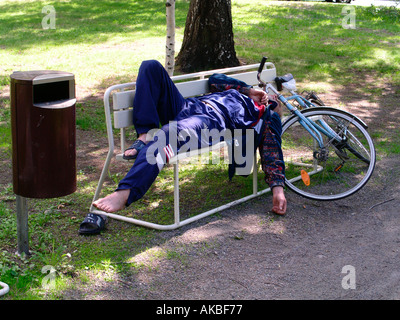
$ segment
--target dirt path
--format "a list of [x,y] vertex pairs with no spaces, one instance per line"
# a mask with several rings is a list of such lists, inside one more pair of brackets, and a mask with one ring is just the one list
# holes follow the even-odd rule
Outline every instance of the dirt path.
[[[400,159],[392,158],[379,161],[372,179],[366,187],[356,195],[336,202],[315,202],[303,199],[292,193],[287,193],[289,204],[287,215],[281,218],[265,211],[265,203],[271,201],[268,195],[235,208],[224,211],[219,217],[213,217],[175,231],[159,233],[159,245],[151,249],[179,253],[178,259],[154,259],[147,261],[146,255],[136,258],[153,267],[141,269],[135,276],[113,281],[97,281],[95,286],[66,294],[65,298],[92,299],[240,299],[248,300],[267,299],[400,299],[399,245],[400,241]],[[341,269],[350,265],[354,273]],[[350,274],[355,274],[355,281],[347,280]],[[348,287],[354,283],[356,288]]]

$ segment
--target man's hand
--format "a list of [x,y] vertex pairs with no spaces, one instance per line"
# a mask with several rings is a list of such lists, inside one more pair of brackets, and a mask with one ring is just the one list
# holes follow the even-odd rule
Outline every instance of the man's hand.
[[276,102],[279,105],[273,110],[276,112],[281,116],[281,111],[282,113],[281,107],[281,103],[276,94],[270,95],[269,95],[265,92],[261,90],[257,90],[252,88],[250,88],[248,92],[248,97],[252,99],[260,105],[267,105],[271,100]]
[[265,104],[264,105],[268,103],[268,96],[265,92],[261,90],[257,90],[253,88],[250,88],[248,95],[249,99],[250,98],[259,104],[261,105]]
[[272,212],[273,212],[279,215],[283,215],[286,213],[287,203],[284,193],[284,189],[280,186],[277,186],[272,189],[273,197],[273,203]]

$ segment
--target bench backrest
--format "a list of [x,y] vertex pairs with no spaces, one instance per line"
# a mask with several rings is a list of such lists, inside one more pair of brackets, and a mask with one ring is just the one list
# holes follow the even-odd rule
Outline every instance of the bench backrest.
[[[245,82],[246,83],[253,86],[258,85],[257,72],[258,64],[221,69],[170,77],[172,78],[183,97],[187,98],[201,95],[209,93],[208,77],[215,73],[223,73],[229,76]],[[114,128],[124,128],[132,126],[133,101],[135,93],[135,89],[134,88],[130,90],[112,92],[112,107],[114,115]],[[271,63],[267,61],[262,72],[261,77],[265,82],[272,82],[276,76],[276,71],[275,66]],[[131,83],[131,87],[135,87],[135,83]],[[121,85],[121,89],[125,87],[125,85]],[[114,86],[118,91],[118,86]],[[246,70],[257,69],[253,71]],[[246,71],[248,72],[239,72],[241,71]]]

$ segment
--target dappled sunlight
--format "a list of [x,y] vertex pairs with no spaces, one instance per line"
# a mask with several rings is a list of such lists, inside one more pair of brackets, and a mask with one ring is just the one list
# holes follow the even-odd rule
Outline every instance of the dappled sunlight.
[[342,109],[355,114],[356,115],[360,116],[365,122],[369,122],[373,120],[377,115],[379,111],[379,107],[378,103],[374,103],[366,99],[361,99],[355,102],[345,104],[345,105]]
[[78,172],[77,175],[77,182],[83,182],[88,180],[88,178],[87,175],[86,177],[84,173],[80,172]]
[[[29,29],[29,33],[36,31],[44,35],[38,39],[36,37],[24,38],[23,41],[18,41],[11,43],[6,40],[7,46],[11,45],[28,47],[37,43],[38,40],[53,44],[54,36],[58,39],[59,43],[63,43],[67,40],[76,42],[88,43],[97,42],[101,36],[103,40],[110,38],[115,32],[128,33],[127,29],[135,27],[134,31],[143,31],[145,28],[147,32],[145,36],[159,33],[159,28],[165,29],[165,6],[163,2],[155,0],[139,1],[131,1],[98,3],[100,2],[87,0],[76,2],[59,2],[54,6],[57,14],[56,28],[57,34],[62,34],[61,38],[57,36],[55,32],[47,32],[41,29],[40,20],[43,3],[37,1],[31,2],[29,6],[22,7],[17,3],[7,1],[2,3],[0,7],[7,14],[2,16],[2,20],[6,25],[12,22],[15,24],[13,30],[17,35],[21,34],[20,30]],[[22,23],[18,23],[14,18],[13,14],[22,14],[24,18]],[[14,35],[7,31],[5,40]],[[91,28],[95,24],[98,28]]]
[[323,93],[335,94],[333,93],[335,87],[334,84],[326,82],[320,82],[314,81],[311,79],[309,80],[303,80],[301,86],[301,90],[298,90],[301,92],[303,89],[317,92],[318,94]]
[[[56,12],[56,22],[55,29],[44,30],[41,26],[40,19],[45,16],[41,12],[44,3],[37,1],[30,2],[29,6],[21,6],[19,2],[4,1],[0,5],[0,13],[2,40],[0,60],[8,62],[0,70],[0,76],[7,76],[16,70],[39,70],[43,69],[64,70],[75,74],[78,102],[93,98],[100,89],[103,93],[106,87],[122,80],[132,80],[137,73],[141,61],[149,59],[164,60],[165,52],[165,2],[158,0],[99,3],[95,1],[86,0],[77,2],[59,2],[54,5]],[[176,31],[176,50],[178,50],[183,37],[183,28]],[[176,10],[177,23],[186,16],[185,10]],[[104,84],[105,79],[115,79],[111,82]],[[186,6],[182,4],[176,7]]]
[[[79,290],[85,293],[85,299],[128,299],[132,297],[151,298],[162,298],[166,293],[166,288],[184,281],[186,295],[193,297],[194,293],[206,290],[209,297],[216,296],[224,290],[223,281],[230,280],[230,287],[245,286],[253,287],[253,276],[248,271],[260,266],[266,273],[270,273],[269,268],[277,268],[276,254],[267,247],[286,233],[285,221],[268,215],[264,216],[257,214],[245,214],[241,216],[228,217],[197,226],[193,226],[176,234],[166,237],[165,242],[144,247],[140,252],[130,256],[126,255],[125,259],[117,264],[106,257],[96,267],[86,271],[86,276],[91,279],[91,286],[80,286]],[[233,247],[244,250],[240,256],[244,259],[230,263]],[[132,272],[125,276],[118,270],[119,266],[129,267]],[[171,297],[179,293],[169,292],[167,297]],[[235,280],[238,276],[243,281],[239,283]],[[246,265],[251,269],[240,268]],[[207,281],[203,280],[207,273]],[[220,269],[226,263],[230,264]],[[246,248],[250,241],[250,248]],[[196,270],[196,274],[189,271]]]
[[[80,194],[83,194],[93,197],[94,191],[97,185],[97,182],[95,181],[88,181],[88,178],[87,178],[82,181],[80,180],[77,181],[81,183],[77,188],[77,192]],[[90,202],[88,202],[87,205],[88,209],[90,206]]]
[[131,258],[126,261],[130,263],[134,263],[138,266],[154,267],[160,260],[166,257],[166,250],[158,246],[155,246],[145,250]]
[[257,214],[247,214],[231,218],[221,219],[209,222],[200,226],[192,226],[184,231],[174,236],[162,244],[150,246],[146,248],[139,253],[127,258],[124,262],[139,271],[146,271],[137,273],[135,282],[144,283],[150,283],[154,280],[152,272],[165,272],[171,269],[174,263],[182,264],[189,263],[184,257],[188,255],[195,255],[211,253],[221,250],[221,244],[231,241],[249,241],[250,237],[260,237],[264,238],[267,234],[281,236],[285,234],[286,230],[285,221],[278,219],[268,215],[264,216]]
[[149,204],[149,208],[151,209],[155,209],[159,207],[162,202],[162,200],[154,200],[156,201],[151,201]]
[[271,218],[266,215],[263,216],[258,214],[244,214],[243,216],[235,217],[235,219],[231,219],[229,218],[208,223],[204,226],[191,228],[185,232],[179,237],[178,241],[184,243],[198,243],[206,241],[212,241],[216,239],[224,238],[239,239],[238,234],[242,234],[244,238],[248,235],[261,235],[265,233],[278,234],[283,234],[286,229],[284,221],[277,221],[273,218]]
[[375,69],[379,69],[383,71],[388,71],[393,70],[394,73],[397,69],[399,56],[398,48],[392,48],[390,47],[386,48],[372,47],[365,51],[367,54],[361,57],[354,62],[354,67],[362,68]]

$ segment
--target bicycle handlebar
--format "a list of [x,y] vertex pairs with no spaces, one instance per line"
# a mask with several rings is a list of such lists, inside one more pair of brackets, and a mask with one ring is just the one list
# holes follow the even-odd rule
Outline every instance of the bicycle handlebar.
[[267,57],[264,56],[261,61],[260,64],[258,71],[259,75],[262,71],[264,66],[266,61],[267,61]]
[[259,87],[265,87],[266,85],[267,84],[263,81],[262,81],[260,76],[263,69],[266,61],[267,61],[267,57],[264,56],[261,61],[260,64],[257,75],[257,78],[259,82]]

